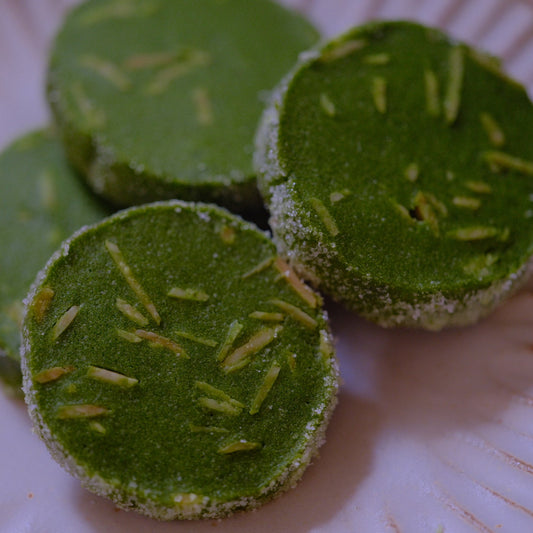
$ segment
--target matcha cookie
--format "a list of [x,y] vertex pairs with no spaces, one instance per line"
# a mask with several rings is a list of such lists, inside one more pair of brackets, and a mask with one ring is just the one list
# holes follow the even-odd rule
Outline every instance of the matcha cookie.
[[66,19],[53,47],[48,76],[48,97],[71,160],[97,192],[119,206],[124,206],[173,198],[216,202],[241,211],[260,205],[252,162],[254,132],[262,111],[266,92],[271,90],[297,59],[298,53],[316,42],[318,32],[300,16],[269,0],[99,0],[91,0],[74,9]]
[[19,361],[13,358],[8,356],[4,353],[0,353],[0,387],[1,385],[7,394],[15,397],[22,398],[23,396],[21,388],[22,384],[22,375]]
[[[0,351],[19,362],[20,332],[23,310],[23,300],[37,274],[62,241],[85,224],[93,223],[110,214],[111,210],[97,199],[66,162],[59,140],[50,130],[39,130],[23,137],[6,148],[0,156],[0,238],[2,249],[0,256]],[[0,362],[0,375],[11,383],[16,382],[16,368],[3,358]]]
[[406,325],[432,329],[471,323],[487,313],[525,278],[533,247],[533,108],[524,89],[501,72],[497,61],[435,30],[407,22],[382,22],[356,28],[306,55],[283,81],[263,119],[257,138],[256,166],[260,175],[260,187],[271,211],[271,223],[280,252],[301,273],[326,292],[364,316],[385,326]]
[[27,300],[23,356],[24,388],[32,420],[55,459],[90,490],[113,499],[117,505],[160,519],[221,517],[237,510],[254,508],[296,483],[324,438],[325,427],[336,400],[337,370],[329,330],[319,297],[302,283],[276,254],[272,241],[255,227],[217,207],[173,201],[131,208],[75,235],[63,245],[40,274]]

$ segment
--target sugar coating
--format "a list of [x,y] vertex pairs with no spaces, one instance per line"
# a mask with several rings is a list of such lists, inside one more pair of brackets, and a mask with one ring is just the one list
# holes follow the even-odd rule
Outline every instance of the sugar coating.
[[[521,108],[521,123],[526,131],[533,131],[533,110],[524,90],[470,47],[453,41],[437,30],[406,22],[387,22],[358,27],[300,57],[298,64],[280,83],[264,113],[256,135],[255,165],[259,178],[259,186],[271,214],[270,221],[278,251],[304,278],[348,307],[383,326],[420,327],[433,330],[475,322],[514,292],[530,274],[533,248],[533,227],[528,219],[529,169],[533,153],[508,116],[510,110]],[[419,81],[406,101],[415,108],[402,109],[401,53],[410,46],[417,50],[413,57],[428,55],[419,65],[409,59],[409,76]],[[507,97],[500,101],[486,97],[479,102],[473,97],[477,75],[483,88],[486,81]],[[454,150],[446,149],[448,161],[443,163],[439,137],[446,138],[444,147],[457,143],[458,162],[454,158]],[[406,115],[420,121],[420,126],[412,125],[415,139],[408,143]],[[456,139],[473,144],[469,154]],[[380,227],[391,251],[381,245]],[[433,129],[437,132],[433,145],[428,144]],[[384,137],[371,138],[372,127]],[[398,123],[405,129],[397,139]],[[398,40],[388,46],[387,37]],[[512,221],[511,211],[519,213]]]
[[[465,294],[460,298],[453,298],[439,291],[432,294],[429,299],[422,294],[414,294],[413,301],[399,301],[383,286],[376,287],[371,280],[359,278],[352,267],[346,272],[338,272],[338,264],[342,259],[335,248],[329,249],[320,243],[324,240],[325,236],[309,225],[302,224],[298,214],[303,207],[297,204],[296,197],[290,189],[290,184],[281,184],[271,188],[272,195],[270,206],[272,227],[278,228],[273,237],[280,255],[287,258],[300,275],[317,287],[324,288],[323,278],[326,272],[330,279],[327,289],[334,298],[349,305],[363,314],[368,319],[384,327],[420,327],[430,330],[439,330],[445,327],[471,324],[490,313],[494,307],[511,295],[527,280],[533,270],[533,261],[528,261],[515,273],[511,273],[508,278],[495,282],[487,288]],[[309,243],[314,243],[312,249]],[[357,299],[352,303],[355,295]]]
[[[31,419],[54,459],[91,491],[113,500],[119,507],[162,520],[224,517],[238,510],[255,508],[295,485],[324,440],[326,427],[336,402],[338,370],[326,313],[321,307],[312,308],[285,279],[277,279],[280,273],[272,264],[243,278],[241,273],[249,273],[276,252],[266,233],[218,208],[172,200],[126,210],[96,225],[83,229],[62,245],[38,276],[26,300],[22,357],[25,395]],[[194,261],[205,263],[199,271],[220,272],[219,260],[226,263],[223,275],[248,295],[223,295],[225,288],[204,287],[208,298],[170,298],[172,270],[165,270],[173,253],[185,264],[183,240],[175,251],[165,242],[152,246],[162,228],[168,229],[175,219],[183,220],[182,229],[192,239],[198,225],[205,251],[197,251]],[[264,326],[240,307],[274,309],[268,302],[274,296],[306,309],[318,325],[312,331],[285,314],[283,321]],[[83,289],[57,285],[64,278],[63,264],[101,265],[107,276],[100,297],[90,298]],[[246,350],[247,366],[228,374],[224,372],[224,363],[238,347],[252,340],[262,328],[274,328],[274,336],[262,346]],[[156,252],[163,277],[158,281],[147,278],[145,269],[153,268],[123,244],[140,231],[145,217],[150,229],[137,243],[149,255]],[[77,294],[88,298],[58,337],[50,340],[54,325],[62,319],[64,303]],[[137,317],[123,302],[127,302],[150,319],[144,330],[184,346],[186,357],[165,342],[155,344],[138,329]],[[132,274],[159,311],[161,324],[146,313],[141,299],[127,281]],[[44,319],[38,322],[33,308],[43,288],[54,285],[54,297]],[[237,311],[242,328],[236,328],[227,351],[219,361],[217,355]],[[163,421],[172,437],[153,443],[152,428],[160,428]],[[272,435],[275,441],[253,438],[272,424],[282,424]],[[293,405],[292,394],[299,386],[310,405]],[[131,342],[116,333],[116,327],[140,335],[140,342]],[[154,407],[160,387],[177,393],[164,394],[160,415]],[[179,398],[180,410],[170,417],[163,407]],[[177,323],[184,331],[196,324],[195,335],[173,335]],[[99,242],[91,260],[82,260],[84,246],[93,246]],[[136,404],[147,411],[137,420],[136,406],[128,417],[124,411]],[[222,228],[234,229],[234,241],[224,241]],[[295,368],[288,365],[287,353],[298,352]],[[162,477],[151,472],[160,468],[160,461],[169,461]],[[131,443],[133,458],[121,451],[123,442]],[[121,457],[120,464],[108,466],[106,456]],[[218,259],[202,256],[208,249],[217,250]],[[74,278],[93,283],[81,269]],[[147,426],[129,434],[128,424]],[[139,462],[150,465],[145,473],[136,467]],[[173,453],[167,457],[168,439],[173,442]],[[258,468],[262,477],[249,485]],[[199,476],[207,479],[204,486],[194,480]],[[227,303],[239,299],[238,310]],[[126,431],[124,435],[115,441],[115,433]],[[214,341],[198,343],[196,337]],[[117,308],[117,290],[122,296]],[[98,331],[98,340],[92,336],[91,331]],[[146,458],[147,448],[154,459]],[[162,283],[164,291],[154,289]],[[190,457],[185,464],[180,457]]]

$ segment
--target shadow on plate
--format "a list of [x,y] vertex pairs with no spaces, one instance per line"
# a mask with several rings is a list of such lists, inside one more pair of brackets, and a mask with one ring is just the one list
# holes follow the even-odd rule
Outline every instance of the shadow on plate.
[[479,425],[498,420],[517,399],[533,386],[533,292],[525,289],[477,325],[438,332],[403,330],[385,330],[361,320],[334,307],[331,314],[335,332],[338,338],[341,372],[345,377],[345,387],[355,396],[365,398],[382,417],[386,427],[395,429],[416,439],[431,441],[461,430],[473,431]]

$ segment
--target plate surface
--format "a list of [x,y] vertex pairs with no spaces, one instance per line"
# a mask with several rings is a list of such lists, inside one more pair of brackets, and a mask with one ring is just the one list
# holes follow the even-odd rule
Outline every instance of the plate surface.
[[[0,394],[0,533],[91,533],[111,530],[116,533],[168,532],[297,533],[463,533],[527,533],[533,531],[533,283],[475,327],[437,333],[381,330],[334,305],[329,305],[344,382],[338,405],[319,459],[308,470],[298,487],[260,510],[218,522],[161,523],[115,509],[112,504],[85,491],[49,457],[44,445],[32,434],[24,403]],[[524,83],[533,96],[533,2],[516,0],[283,0],[284,4],[305,12],[328,37],[371,18],[410,19],[441,27],[453,35],[502,57],[509,73]],[[0,148],[25,131],[45,124],[49,117],[44,98],[44,75],[48,47],[65,11],[74,0],[0,0]]]

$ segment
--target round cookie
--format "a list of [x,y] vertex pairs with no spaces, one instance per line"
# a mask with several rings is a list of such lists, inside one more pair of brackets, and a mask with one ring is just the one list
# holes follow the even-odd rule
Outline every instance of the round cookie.
[[373,23],[354,29],[304,56],[279,87],[258,131],[256,158],[260,189],[271,211],[271,223],[279,251],[304,276],[343,304],[384,326],[412,326],[433,329],[475,322],[517,287],[528,272],[533,247],[533,108],[524,88],[501,72],[495,59],[447,37],[438,30],[403,21]]
[[260,206],[252,162],[254,132],[262,111],[266,92],[272,89],[294,63],[299,53],[316,42],[318,35],[315,29],[300,16],[269,0],[199,0],[91,0],[74,9],[67,17],[52,50],[48,76],[48,98],[71,160],[97,192],[115,204],[125,206],[173,198],[216,202],[243,212]]
[[[110,214],[112,210],[96,198],[67,163],[57,136],[50,130],[39,130],[24,136],[11,144],[0,155],[0,242],[2,246],[0,257],[0,351],[19,362],[20,330],[23,312],[23,301],[36,275],[62,241],[84,225],[93,223]],[[16,374],[15,368],[6,361],[0,363],[0,376],[4,376],[12,382]]]
[[216,206],[170,201],[131,208],[81,232],[66,241],[38,277],[26,302],[23,359],[24,388],[31,418],[54,458],[93,492],[109,497],[118,505],[160,519],[214,518],[260,505],[296,483],[323,440],[325,428],[336,400],[338,372],[321,298],[303,284],[277,255],[272,240],[252,225]]

